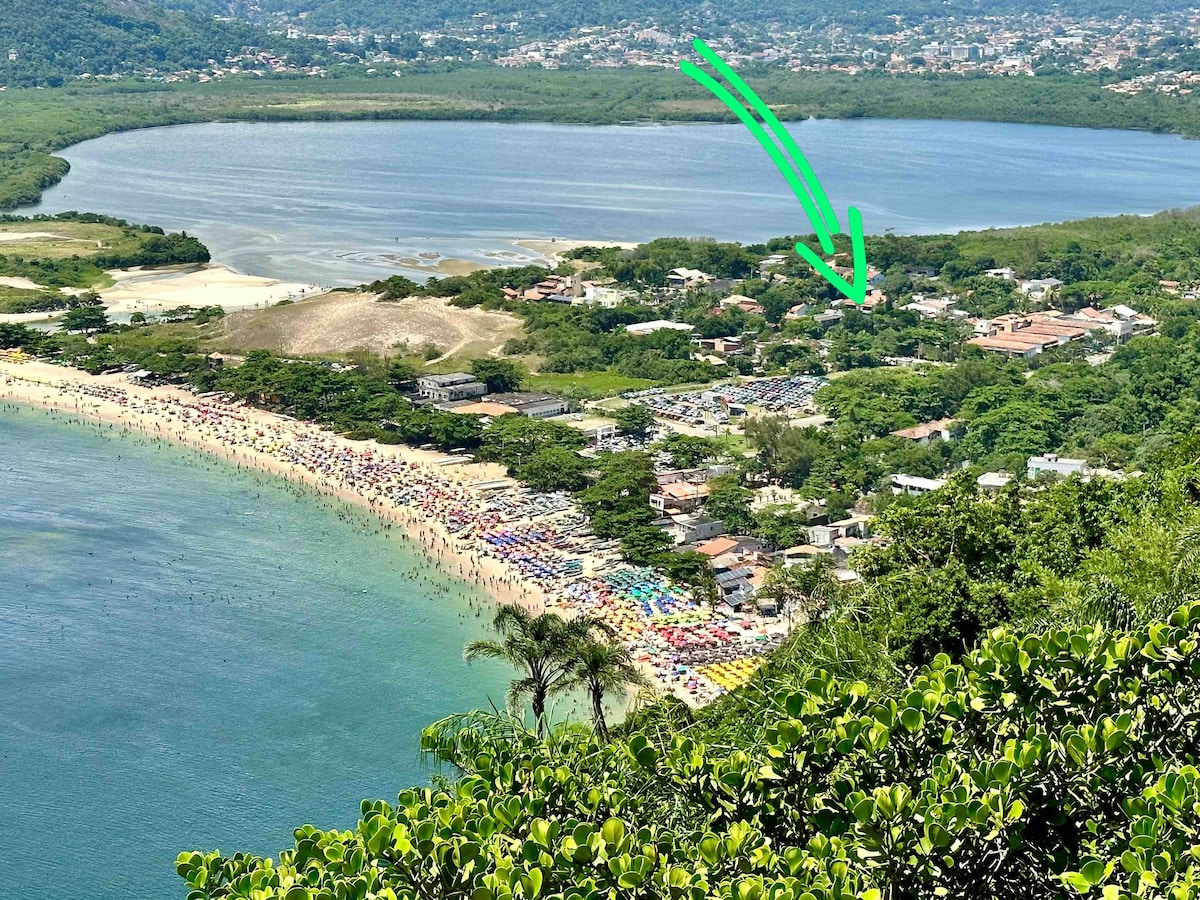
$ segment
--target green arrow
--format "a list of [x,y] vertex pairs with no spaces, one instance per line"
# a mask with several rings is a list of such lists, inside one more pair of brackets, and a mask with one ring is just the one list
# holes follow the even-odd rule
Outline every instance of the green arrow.
[[840,232],[836,215],[815,174],[790,135],[766,105],[744,81],[704,42],[698,39],[692,45],[764,120],[788,153],[787,157],[770,138],[760,123],[728,89],[706,72],[688,60],[680,60],[681,71],[711,92],[735,114],[755,137],[788,182],[801,205],[825,253],[833,254],[832,234],[847,233],[851,239],[854,276],[852,283],[848,283],[833,271],[819,255],[803,244],[796,244],[796,251],[838,291],[858,305],[864,304],[866,292],[866,267],[861,215],[855,207],[848,209],[848,232]]
[[818,179],[794,139],[770,109],[741,78],[738,74],[701,40],[697,39],[692,43],[694,48],[740,95],[746,99],[767,125],[789,155],[802,177],[811,183],[810,189],[816,202],[820,207],[824,223],[833,234],[839,233],[838,219],[821,187]]
[[853,283],[849,284],[842,278],[816,253],[803,243],[797,243],[795,249],[811,266],[837,290],[856,304],[861,305],[865,302],[867,283],[867,270],[861,216],[857,208],[848,207],[848,225],[852,246]]
[[738,116],[770,156],[791,187],[794,193],[804,208],[817,236],[826,252],[832,253],[834,249],[830,233],[824,224],[803,181],[788,163],[783,154],[771,140],[759,123],[748,110],[732,96],[727,89],[706,72],[687,60],[681,60],[680,67],[683,72],[709,90]]

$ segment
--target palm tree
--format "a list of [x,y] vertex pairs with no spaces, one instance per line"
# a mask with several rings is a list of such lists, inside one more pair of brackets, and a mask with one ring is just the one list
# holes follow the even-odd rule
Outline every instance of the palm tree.
[[597,735],[601,741],[608,742],[609,734],[603,708],[603,701],[606,694],[632,687],[650,688],[650,683],[646,676],[638,669],[627,648],[613,639],[605,628],[605,634],[598,638],[590,634],[575,641],[571,654],[572,664],[567,678],[563,681],[555,692],[563,692],[578,688],[584,689],[591,699],[593,719]]
[[571,653],[576,642],[585,637],[595,626],[594,621],[586,618],[566,620],[552,613],[533,614],[518,605],[504,604],[497,611],[492,627],[502,636],[500,640],[479,640],[471,642],[465,648],[464,657],[468,662],[478,658],[500,659],[525,672],[524,676],[511,681],[507,697],[508,706],[515,710],[528,697],[534,714],[537,737],[541,738],[544,734],[547,697],[567,679],[574,664]]

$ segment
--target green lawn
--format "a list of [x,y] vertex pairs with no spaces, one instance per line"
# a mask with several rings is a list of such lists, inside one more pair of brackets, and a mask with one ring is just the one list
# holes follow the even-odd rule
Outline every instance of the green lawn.
[[632,378],[609,372],[597,372],[581,374],[564,374],[550,373],[531,375],[526,379],[526,387],[530,390],[556,394],[576,399],[595,399],[615,395],[626,391],[647,389],[654,386],[655,382],[645,379]]
[[140,247],[147,236],[135,231],[105,224],[61,221],[25,221],[0,225],[0,254],[18,255],[27,258],[50,259],[62,259],[74,256],[90,256],[99,253],[133,253]]

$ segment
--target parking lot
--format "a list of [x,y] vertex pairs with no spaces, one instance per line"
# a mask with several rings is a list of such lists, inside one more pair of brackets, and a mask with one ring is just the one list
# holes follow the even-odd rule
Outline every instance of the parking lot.
[[622,396],[631,401],[649,407],[657,417],[693,426],[728,424],[731,420],[745,414],[751,408],[777,413],[813,410],[813,395],[828,382],[823,378],[808,376],[787,376],[760,379],[739,385],[719,385],[705,390],[671,394],[659,389],[631,392]]

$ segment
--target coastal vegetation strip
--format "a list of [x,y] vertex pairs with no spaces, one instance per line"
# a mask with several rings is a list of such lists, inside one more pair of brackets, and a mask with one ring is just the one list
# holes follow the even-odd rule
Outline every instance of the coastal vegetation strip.
[[[732,114],[703,90],[671,70],[534,71],[471,67],[444,72],[407,73],[399,77],[292,78],[241,78],[206,84],[79,84],[51,90],[9,90],[0,94],[0,118],[6,125],[0,149],[0,209],[32,204],[67,172],[65,162],[51,154],[78,142],[113,132],[136,128],[214,121],[300,121],[402,119],[452,119],[610,124],[628,122],[733,122]],[[966,78],[955,76],[765,72],[746,79],[760,95],[770,97],[779,118],[794,120],[807,117],[852,118],[866,117],[954,119],[1150,130],[1200,138],[1200,101],[1190,96],[1121,95],[1105,90],[1099,82],[1072,76],[1025,78]]]

